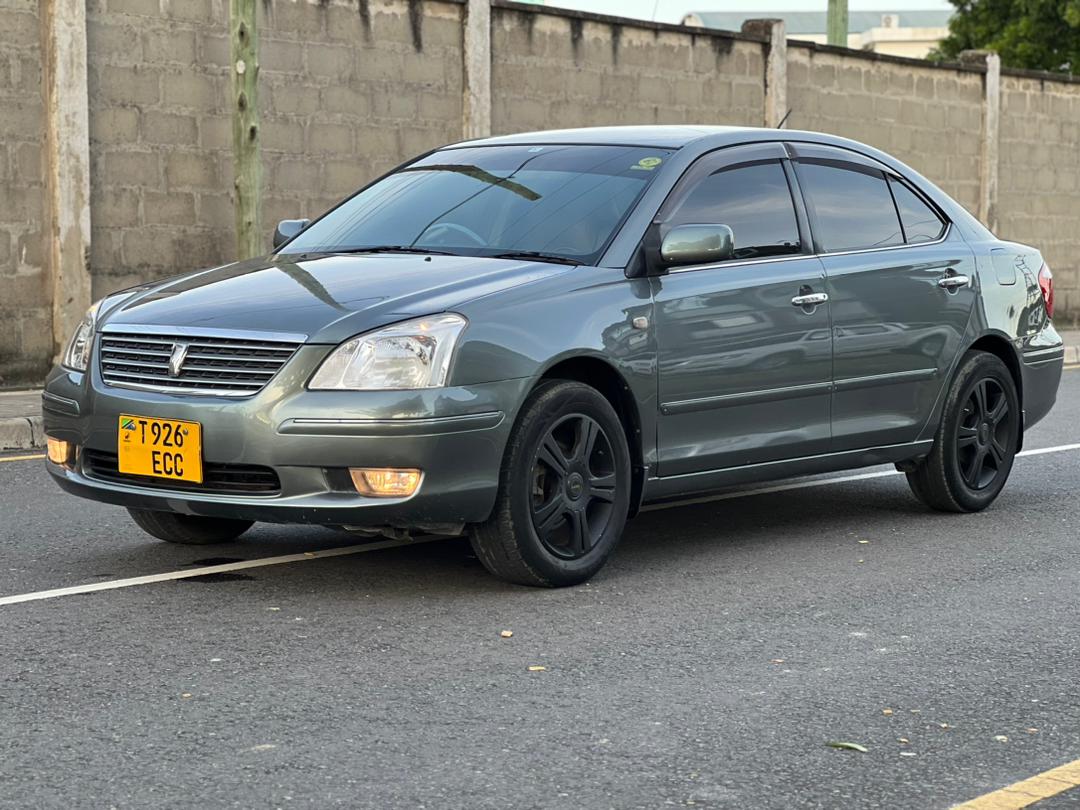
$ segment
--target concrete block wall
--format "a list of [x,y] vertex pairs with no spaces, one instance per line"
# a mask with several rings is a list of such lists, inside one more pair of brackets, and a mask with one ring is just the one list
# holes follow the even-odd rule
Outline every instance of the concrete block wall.
[[974,213],[978,214],[982,133],[983,78],[981,72],[958,68],[941,68],[894,60],[882,60],[791,42],[788,49],[788,128],[828,132],[858,140],[897,156],[938,185]]
[[89,0],[87,26],[91,177],[91,241],[90,268],[93,298],[143,281],[226,262],[234,258],[230,111],[228,106],[229,60],[224,0]]
[[668,123],[761,125],[764,100],[762,42],[735,37],[713,36],[634,24],[624,20],[607,21],[594,15],[539,13],[534,8],[499,5],[492,11],[492,129],[494,134],[568,127]]
[[43,216],[45,196],[42,141],[45,116],[41,91],[42,71],[37,0],[0,0],[0,111],[0,387],[26,378],[41,378],[47,370],[52,342],[48,274],[46,265]]
[[1080,82],[1046,81],[1042,78],[1003,72],[1001,105],[998,233],[1000,237],[1037,245],[1054,273],[1057,321],[1066,324],[1080,320]]
[[303,0],[276,0],[260,5],[260,104],[263,119],[264,225],[269,230],[279,219],[316,216],[361,186],[413,155],[461,138],[463,106],[462,4],[449,2],[373,2],[352,0],[312,4]]

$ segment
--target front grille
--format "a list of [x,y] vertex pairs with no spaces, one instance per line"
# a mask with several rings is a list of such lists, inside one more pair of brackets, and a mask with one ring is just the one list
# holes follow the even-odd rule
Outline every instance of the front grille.
[[280,493],[280,482],[276,472],[272,468],[254,465],[203,463],[203,483],[198,483],[119,473],[118,456],[114,453],[86,448],[82,452],[83,472],[89,477],[112,482],[172,490],[189,490],[211,494],[248,494],[265,495]]
[[[289,359],[301,344],[292,341],[139,333],[124,333],[108,331],[101,334],[99,358],[103,380],[108,385],[188,394],[230,396],[250,396],[261,390]],[[178,346],[187,348],[179,367],[169,368]]]

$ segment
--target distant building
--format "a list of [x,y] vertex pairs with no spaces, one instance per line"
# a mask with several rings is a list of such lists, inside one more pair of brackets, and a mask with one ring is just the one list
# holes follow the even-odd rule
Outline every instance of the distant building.
[[[905,57],[924,58],[948,33],[948,21],[952,13],[948,10],[918,10],[886,13],[873,11],[849,11],[847,47]],[[785,20],[788,39],[826,43],[826,12],[721,12],[699,11],[686,14],[681,21],[682,25],[739,31],[745,19],[776,18]]]

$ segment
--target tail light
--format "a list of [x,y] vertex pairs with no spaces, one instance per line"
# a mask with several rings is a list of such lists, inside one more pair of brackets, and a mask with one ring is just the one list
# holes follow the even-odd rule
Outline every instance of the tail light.
[[1053,317],[1054,303],[1053,278],[1050,268],[1044,263],[1039,273],[1038,278],[1040,287],[1045,303],[1048,317]]

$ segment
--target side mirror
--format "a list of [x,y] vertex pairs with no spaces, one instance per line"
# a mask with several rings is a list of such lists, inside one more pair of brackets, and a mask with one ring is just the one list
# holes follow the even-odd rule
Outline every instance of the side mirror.
[[310,219],[287,219],[279,222],[273,235],[273,248],[276,249],[305,229],[310,222]]
[[734,250],[734,237],[732,229],[725,225],[690,224],[674,227],[665,235],[660,246],[660,259],[665,266],[700,264],[722,261],[732,258]]

